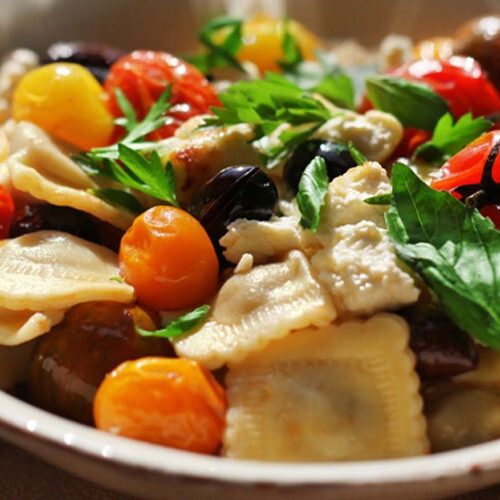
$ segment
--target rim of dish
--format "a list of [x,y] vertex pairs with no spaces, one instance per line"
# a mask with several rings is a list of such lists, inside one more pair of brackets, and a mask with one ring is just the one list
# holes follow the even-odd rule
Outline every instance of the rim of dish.
[[230,483],[271,483],[282,486],[296,486],[306,484],[324,485],[328,484],[347,485],[351,484],[424,482],[436,478],[450,478],[481,471],[491,470],[500,466],[500,440],[428,456],[366,462],[332,463],[282,463],[239,460],[196,454],[116,436],[76,423],[41,410],[0,390],[0,424],[54,445],[70,449],[94,459],[164,474],[170,474]]

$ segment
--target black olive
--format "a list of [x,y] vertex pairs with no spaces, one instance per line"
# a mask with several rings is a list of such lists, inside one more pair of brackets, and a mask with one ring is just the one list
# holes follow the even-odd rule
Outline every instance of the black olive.
[[44,230],[55,230],[69,233],[85,240],[104,245],[116,251],[123,233],[119,230],[102,221],[90,215],[78,210],[72,208],[45,204],[29,204],[19,208],[16,212],[9,233],[9,238],[14,238],[26,234]]
[[222,170],[209,180],[193,199],[189,209],[190,213],[200,221],[209,235],[220,257],[221,251],[218,241],[225,233],[228,225],[235,220],[241,218],[260,220],[268,220],[272,215],[278,199],[278,192],[274,183],[266,173],[259,168],[251,166],[234,166]]
[[309,140],[296,147],[289,158],[284,167],[284,179],[291,190],[294,194],[297,192],[300,179],[306,167],[316,156],[320,156],[325,160],[327,168],[329,181],[343,174],[350,168],[357,166],[356,162],[352,157],[347,147],[344,145],[322,140]]
[[104,82],[110,66],[126,53],[114,47],[102,44],[87,42],[75,41],[77,42],[61,42],[51,45],[47,51],[47,56],[44,62],[48,63],[57,62],[63,62],[76,63],[85,66],[100,82]]
[[410,328],[410,346],[416,357],[416,369],[420,377],[425,380],[450,377],[476,369],[478,362],[478,350],[471,338],[452,323],[450,319],[438,310],[431,308],[417,306],[404,309],[398,312],[408,321]]

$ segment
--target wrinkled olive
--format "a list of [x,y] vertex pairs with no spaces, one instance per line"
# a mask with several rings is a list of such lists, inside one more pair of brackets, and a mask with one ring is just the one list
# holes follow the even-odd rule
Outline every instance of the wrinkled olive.
[[220,255],[221,251],[218,241],[225,233],[228,225],[233,221],[240,218],[259,220],[268,220],[272,215],[278,199],[278,192],[274,183],[264,171],[259,168],[251,166],[234,166],[222,170],[209,180],[197,195],[193,199],[189,209],[190,213],[200,221],[209,235]]
[[299,181],[306,167],[316,156],[320,156],[325,160],[330,181],[335,178],[343,174],[349,169],[358,165],[352,157],[347,147],[344,145],[322,140],[309,140],[296,147],[285,164],[284,169],[284,179],[288,186],[294,194],[297,193]]
[[457,31],[455,35],[455,53],[472,57],[479,62],[497,88],[500,89],[500,16],[493,15],[474,19],[461,26]]
[[47,51],[46,63],[57,62],[63,62],[76,63],[86,67],[100,82],[104,82],[110,66],[117,60],[125,54],[125,52],[113,47],[103,44],[94,43],[88,42],[74,41],[72,42],[61,42],[51,45]]
[[403,309],[399,313],[407,320],[410,327],[410,347],[416,356],[416,369],[422,380],[450,377],[473,370],[478,366],[478,351],[474,343],[468,335],[459,329],[439,310],[416,306]]
[[147,312],[137,306],[106,302],[92,302],[76,306],[67,313],[63,321],[42,338],[36,350],[31,368],[28,388],[31,401],[43,408],[60,415],[87,424],[92,424],[92,403],[97,389],[106,375],[122,362],[147,356],[173,355],[168,341],[159,338],[143,337],[136,333],[135,326],[150,330],[156,328],[157,324]]
[[42,230],[55,230],[69,233],[86,240],[106,246],[111,249],[117,251],[123,232],[106,223],[101,221],[94,217],[81,211],[71,208],[45,204],[28,204],[17,209],[9,233],[9,237],[13,238],[26,234]]

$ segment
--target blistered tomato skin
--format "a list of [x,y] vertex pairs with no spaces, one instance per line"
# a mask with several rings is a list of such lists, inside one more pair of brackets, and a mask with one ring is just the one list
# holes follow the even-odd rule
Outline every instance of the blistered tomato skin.
[[116,89],[120,89],[132,104],[139,118],[143,119],[151,107],[159,98],[170,83],[171,85],[171,106],[167,114],[170,119],[168,123],[150,135],[151,140],[157,140],[172,136],[177,128],[187,120],[195,116],[210,113],[211,106],[219,106],[220,102],[213,88],[206,78],[193,66],[165,52],[149,51],[134,51],[118,60],[111,68],[105,83],[105,88],[110,100],[110,105],[113,115],[117,117],[123,114],[118,105],[115,94]]
[[89,424],[93,423],[92,408],[95,393],[107,374],[123,362],[147,356],[172,356],[173,352],[168,341],[157,338],[140,336],[135,330],[136,326],[148,330],[158,328],[157,319],[140,307],[109,302],[91,302],[76,306],[66,313],[64,320],[41,339],[37,347],[31,369],[29,383],[29,391],[32,401],[45,409],[80,422]]
[[224,391],[211,374],[195,362],[184,359],[146,358],[122,364],[108,376],[98,390],[94,405],[94,415],[96,428],[127,437],[189,451],[209,454],[216,452],[221,442],[227,406]]
[[0,239],[4,239],[9,237],[9,233],[13,220],[15,210],[14,203],[10,194],[6,188],[0,185]]
[[[278,61],[283,60],[284,56],[282,47],[285,28],[283,19],[276,19],[263,14],[259,14],[244,22],[242,29],[243,33],[243,45],[238,54],[239,61],[249,61],[255,64],[263,74],[266,71],[280,71]],[[319,38],[301,24],[293,20],[289,20],[289,29],[292,35],[300,47],[305,59],[314,59],[316,50],[320,49],[321,45]]]
[[14,119],[31,121],[58,139],[66,142],[82,150],[88,150],[94,147],[105,146],[109,144],[114,128],[114,120],[107,106],[105,94],[101,86],[88,70],[78,64],[60,63],[54,63],[35,69],[23,77],[16,89],[13,98],[12,112]]
[[139,302],[155,310],[175,310],[200,305],[208,301],[217,289],[219,267],[216,253],[207,233],[196,219],[183,210],[168,206],[156,206],[145,212],[136,219],[121,241],[119,256],[121,274],[127,282],[135,288]]

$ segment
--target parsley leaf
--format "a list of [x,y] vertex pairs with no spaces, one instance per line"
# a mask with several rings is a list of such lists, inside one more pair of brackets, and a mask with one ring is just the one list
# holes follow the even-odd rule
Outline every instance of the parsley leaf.
[[466,331],[483,344],[500,350],[500,232],[495,229],[491,220],[482,216],[477,210],[467,207],[447,192],[434,190],[426,185],[410,168],[402,164],[394,164],[392,176],[392,194],[391,205],[386,215],[386,220],[390,236],[395,244],[397,254],[402,261],[419,274],[438,298],[444,310],[460,329]]
[[432,163],[440,165],[444,163],[452,156],[458,152],[483,133],[491,129],[493,123],[485,118],[481,117],[474,119],[471,113],[466,114],[461,117],[454,124],[452,114],[446,113],[439,120],[435,128],[431,139],[418,147],[414,154],[414,158],[421,158]]
[[352,142],[353,141],[349,141],[347,145],[348,151],[352,158],[357,164],[358,165],[363,165],[366,161],[367,163],[367,158],[356,148]]
[[118,124],[126,128],[127,133],[123,139],[118,143],[107,147],[94,148],[90,151],[91,157],[98,158],[118,159],[119,154],[118,149],[118,144],[125,144],[134,149],[152,149],[156,143],[144,140],[145,136],[163,126],[170,118],[164,116],[170,107],[171,85],[168,85],[166,89],[159,98],[153,105],[143,120],[138,122],[133,107],[124,94],[120,91],[116,92],[118,103],[125,117],[117,119]]
[[237,59],[236,56],[243,44],[242,31],[242,19],[227,17],[218,17],[213,19],[203,26],[199,33],[198,38],[201,43],[206,49],[205,53],[192,56],[185,56],[185,59],[198,68],[202,73],[207,74],[216,68],[233,67],[242,72],[246,72],[244,68]]
[[275,129],[284,123],[290,123],[293,129],[287,129],[279,135],[279,143],[265,148],[264,153],[271,166],[276,165],[275,159],[281,158],[289,152],[291,148],[309,137],[326,121],[332,117],[331,111],[319,100],[282,76],[275,73],[267,73],[264,79],[247,81],[240,81],[232,85],[224,92],[219,95],[223,107],[211,108],[215,116],[205,119],[205,125],[211,125],[220,126],[247,123],[254,125],[254,142],[273,133]]
[[315,232],[318,227],[320,219],[320,212],[323,205],[329,182],[326,163],[323,158],[316,156],[309,164],[304,171],[299,183],[297,196],[296,198],[298,207],[301,214],[300,224],[305,228]]
[[211,308],[209,305],[203,305],[183,315],[172,321],[162,329],[151,331],[135,328],[138,334],[145,337],[157,337],[171,339],[182,336],[201,325],[206,320]]
[[141,202],[132,194],[126,191],[112,188],[104,188],[100,189],[91,189],[90,192],[107,203],[127,210],[136,214],[142,213],[145,209]]
[[278,61],[278,65],[286,72],[293,72],[297,67],[304,60],[301,49],[295,38],[290,31],[290,23],[289,19],[284,19],[284,32],[282,44],[282,50],[285,58],[281,61]]
[[378,75],[368,78],[366,82],[367,94],[376,109],[390,113],[397,117],[405,127],[412,127],[432,131],[439,120],[448,110],[448,106],[445,100],[426,85],[409,81],[404,79]]

